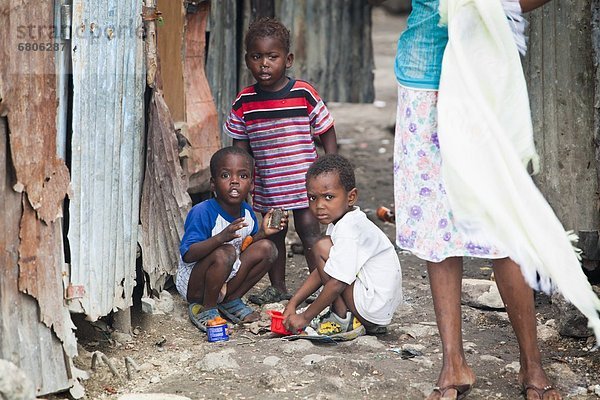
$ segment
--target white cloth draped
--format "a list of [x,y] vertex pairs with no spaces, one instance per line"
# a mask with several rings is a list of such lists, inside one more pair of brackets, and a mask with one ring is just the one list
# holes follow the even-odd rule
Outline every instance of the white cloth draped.
[[527,172],[527,166],[531,163],[534,173],[538,170],[539,159],[535,150],[527,89],[515,40],[500,0],[441,0],[440,11],[443,20],[448,21],[449,41],[444,54],[438,100],[438,133],[442,158],[442,174],[452,209],[459,227],[470,233],[495,244],[519,264],[526,280],[534,289],[550,292],[556,289],[586,316],[600,344],[600,301],[591,288],[565,230]]

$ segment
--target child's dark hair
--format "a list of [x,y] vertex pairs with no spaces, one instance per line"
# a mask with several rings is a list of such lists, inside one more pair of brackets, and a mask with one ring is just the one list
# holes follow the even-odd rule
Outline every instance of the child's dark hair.
[[254,165],[254,160],[247,151],[238,147],[231,146],[225,147],[219,150],[213,154],[210,160],[210,172],[212,177],[215,178],[218,172],[217,169],[220,164],[227,155],[239,155],[243,157],[248,161],[250,172],[253,173]]
[[290,51],[290,31],[279,21],[273,18],[265,17],[261,17],[250,24],[245,37],[245,48],[247,51],[253,41],[259,38],[264,38],[269,37],[278,39],[287,53]]
[[326,154],[311,164],[306,174],[306,181],[310,178],[318,176],[325,173],[335,172],[338,174],[340,181],[346,192],[350,191],[356,187],[355,180],[355,176],[352,164],[344,157],[338,154]]

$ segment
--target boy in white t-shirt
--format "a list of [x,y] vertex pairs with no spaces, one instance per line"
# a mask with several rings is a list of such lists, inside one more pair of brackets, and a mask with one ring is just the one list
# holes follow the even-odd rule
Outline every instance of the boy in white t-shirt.
[[[305,327],[329,305],[331,311],[323,316],[316,325],[317,333],[327,335],[343,335],[347,337],[369,333],[383,333],[390,322],[394,312],[402,300],[402,288],[401,267],[393,245],[386,235],[355,205],[357,198],[354,171],[348,160],[338,154],[328,154],[316,160],[305,175],[310,210],[323,225],[328,225],[326,236],[318,241],[313,250],[317,266],[290,300],[284,312],[284,324],[290,331],[296,331]],[[304,312],[296,314],[297,307],[322,285],[322,290],[316,299]]]

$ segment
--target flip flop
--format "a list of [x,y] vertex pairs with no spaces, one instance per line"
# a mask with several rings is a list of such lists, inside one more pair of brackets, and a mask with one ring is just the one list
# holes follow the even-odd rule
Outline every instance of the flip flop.
[[531,390],[535,391],[537,395],[538,395],[540,400],[543,400],[546,393],[550,391],[558,391],[552,385],[548,385],[541,388],[531,384],[527,384],[529,385],[525,385],[522,389],[522,393],[525,399],[527,398],[527,391]]
[[192,323],[199,329],[203,332],[207,332],[207,324],[209,320],[213,319],[218,316],[220,316],[219,311],[215,308],[211,308],[205,309],[201,304],[195,303],[191,303],[188,307],[188,315]]
[[253,322],[251,321],[244,321],[247,317],[255,313],[255,310],[250,307],[243,302],[240,297],[225,303],[221,303],[217,305],[218,310],[222,313],[235,324],[242,322]]
[[471,391],[473,387],[473,384],[461,384],[457,385],[451,384],[453,385],[448,385],[444,387],[438,387],[436,386],[433,390],[433,392],[438,392],[443,399],[447,391],[452,390],[456,390],[457,394],[456,400],[460,400],[466,397]]
[[298,339],[313,341],[311,342],[322,344],[337,344],[337,341],[333,338],[329,336],[323,335],[314,335],[300,334],[295,335],[290,335],[283,337],[284,340],[291,341],[300,340]]
[[280,290],[272,286],[268,286],[267,288],[263,290],[260,294],[256,295],[252,295],[248,297],[248,300],[255,304],[260,305],[279,302],[283,300],[289,300],[292,296],[289,294],[281,292]]

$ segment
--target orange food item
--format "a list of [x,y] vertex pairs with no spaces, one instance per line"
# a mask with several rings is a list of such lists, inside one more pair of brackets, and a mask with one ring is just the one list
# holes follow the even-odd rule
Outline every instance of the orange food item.
[[242,243],[241,249],[242,253],[253,241],[253,237],[251,236],[247,236]]
[[219,316],[218,316],[208,321],[207,324],[209,326],[217,326],[222,325],[226,323],[226,320]]

